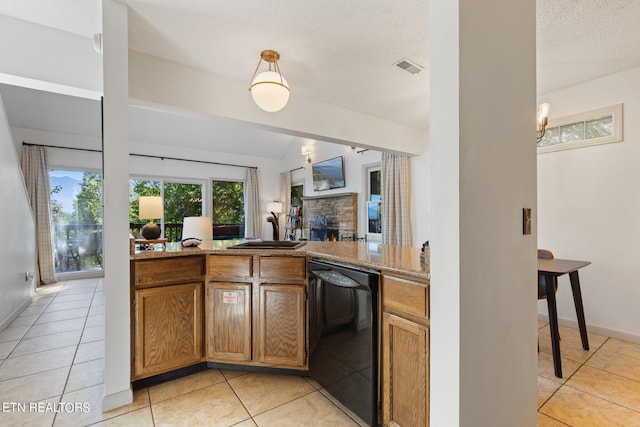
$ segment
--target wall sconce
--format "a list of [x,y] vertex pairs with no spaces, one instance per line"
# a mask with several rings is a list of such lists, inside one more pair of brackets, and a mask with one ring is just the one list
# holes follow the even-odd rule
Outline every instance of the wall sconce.
[[545,134],[546,128],[548,121],[550,106],[547,102],[539,105],[537,115],[537,142],[540,142],[543,138]]
[[[268,112],[275,112],[281,110],[287,103],[289,98],[290,92],[287,81],[283,77],[278,64],[279,57],[279,53],[273,50],[265,50],[261,52],[261,57],[252,77],[249,89],[256,104],[262,109]],[[268,63],[268,70],[261,73],[257,74],[263,60]]]
[[139,196],[139,210],[138,217],[141,219],[147,219],[151,221],[143,226],[141,232],[145,239],[150,240],[158,239],[161,234],[161,227],[153,222],[154,219],[163,219],[163,207],[162,198],[159,196]]
[[278,215],[283,212],[283,206],[282,202],[276,201],[267,203],[267,210],[272,214],[266,220],[271,223],[273,228],[273,240],[279,240],[279,219]]
[[304,160],[308,163],[311,163],[312,160],[310,156],[312,153],[312,148],[309,146],[305,145],[301,147],[301,155],[306,159]]

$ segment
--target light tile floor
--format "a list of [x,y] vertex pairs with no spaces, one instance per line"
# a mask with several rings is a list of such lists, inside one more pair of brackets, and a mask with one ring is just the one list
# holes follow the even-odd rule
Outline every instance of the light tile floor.
[[583,350],[578,329],[560,327],[563,378],[557,378],[554,374],[549,327],[546,322],[539,322],[539,334],[540,352],[538,358],[538,426],[640,426],[640,344],[633,343],[592,333],[588,333],[590,350]]
[[[0,336],[0,426],[72,426],[95,425],[146,426],[164,425],[213,426],[359,426],[356,416],[345,410],[313,382],[301,377],[212,369],[134,392],[134,403],[106,413],[100,411],[103,392],[104,323],[104,297],[102,279],[85,279],[58,283],[39,290],[32,303]],[[564,379],[554,377],[548,325],[539,321],[540,352],[538,358],[538,426],[640,426],[640,345],[589,333],[591,351],[582,350],[578,330],[560,327]]]
[[201,426],[314,426],[357,427],[363,423],[356,416],[324,393],[317,383],[302,377],[212,369],[134,392],[134,403],[103,414],[100,409],[103,395],[104,357],[104,296],[102,279],[84,279],[65,282],[39,289],[30,306],[6,329],[0,333],[0,416],[0,426],[73,426],[98,425],[143,426],[168,425]]

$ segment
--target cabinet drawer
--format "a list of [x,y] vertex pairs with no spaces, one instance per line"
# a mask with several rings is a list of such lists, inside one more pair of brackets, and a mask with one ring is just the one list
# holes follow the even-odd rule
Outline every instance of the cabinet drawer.
[[265,278],[269,278],[302,279],[306,278],[306,258],[302,257],[296,257],[262,256],[260,259],[260,277]]
[[429,318],[429,304],[428,285],[424,283],[399,277],[385,275],[383,278],[383,302],[384,306],[394,308],[405,313],[425,318]]
[[156,285],[174,283],[196,282],[201,280],[204,273],[204,258],[200,256],[190,256],[186,257],[178,257],[167,259],[155,259],[135,261],[135,278],[137,286],[148,285]]
[[211,255],[209,262],[209,275],[213,277],[252,277],[252,256],[213,255]]

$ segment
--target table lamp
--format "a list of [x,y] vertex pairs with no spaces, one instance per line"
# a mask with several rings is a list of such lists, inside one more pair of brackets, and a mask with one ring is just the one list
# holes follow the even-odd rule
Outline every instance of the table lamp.
[[189,239],[212,240],[213,236],[212,223],[211,217],[185,217],[183,221],[182,236],[182,240]]
[[147,219],[151,221],[143,226],[141,231],[144,238],[150,240],[158,239],[161,234],[161,227],[153,222],[154,219],[163,219],[163,207],[162,198],[159,196],[139,196],[139,212],[138,217],[141,219]]
[[267,203],[267,209],[271,214],[273,216],[268,217],[267,221],[271,223],[273,228],[273,240],[279,240],[279,220],[278,216],[283,210],[283,206],[282,202],[275,201]]

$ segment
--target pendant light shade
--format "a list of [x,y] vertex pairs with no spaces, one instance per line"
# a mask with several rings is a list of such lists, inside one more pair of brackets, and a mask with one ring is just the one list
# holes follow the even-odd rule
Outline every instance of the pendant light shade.
[[[281,73],[277,62],[279,58],[278,52],[271,50],[266,50],[261,53],[261,57],[255,71],[250,84],[249,89],[256,104],[262,109],[268,112],[275,112],[281,110],[288,102],[290,93],[288,83]],[[258,73],[262,60],[269,64],[268,70]]]

